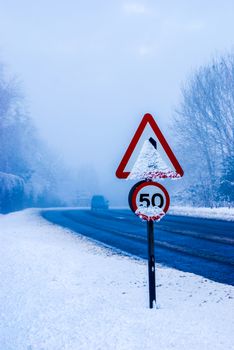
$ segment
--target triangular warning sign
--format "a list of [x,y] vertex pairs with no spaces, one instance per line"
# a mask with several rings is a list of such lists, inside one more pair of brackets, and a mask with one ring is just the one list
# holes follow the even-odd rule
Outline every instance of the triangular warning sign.
[[[151,114],[145,114],[131,142],[130,143],[116,172],[116,176],[121,179],[151,180],[162,178],[179,178],[183,176],[184,172],[175,156]],[[153,136],[144,141],[143,146],[131,170],[132,171],[125,171],[126,167],[148,123],[157,139],[155,140]],[[157,146],[156,140],[161,144],[161,148],[163,149],[171,164],[172,165],[167,164],[161,156]]]

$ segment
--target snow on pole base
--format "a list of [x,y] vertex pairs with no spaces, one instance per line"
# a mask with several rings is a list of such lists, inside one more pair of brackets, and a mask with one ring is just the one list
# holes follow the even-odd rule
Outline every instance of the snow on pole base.
[[160,178],[170,178],[174,179],[182,177],[171,169],[165,162],[160,155],[157,149],[155,149],[148,139],[144,143],[139,155],[127,179],[134,180],[152,180]]

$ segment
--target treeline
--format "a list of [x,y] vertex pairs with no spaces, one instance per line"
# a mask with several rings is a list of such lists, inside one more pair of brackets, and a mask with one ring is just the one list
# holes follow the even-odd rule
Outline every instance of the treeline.
[[219,206],[233,206],[234,202],[234,139],[233,135],[234,127],[234,54],[230,54],[214,59],[207,65],[199,68],[188,80],[182,89],[182,102],[177,110],[173,123],[173,129],[175,133],[175,139],[177,143],[177,154],[179,154],[181,161],[185,170],[185,176],[181,184],[180,191],[176,194],[177,200],[184,204],[190,204],[196,206],[206,206],[210,207]]
[[61,164],[58,158],[51,154],[46,147],[40,140],[34,127],[31,119],[25,109],[24,99],[16,80],[5,76],[4,66],[0,64],[0,212],[5,213],[27,207],[38,206],[36,207],[65,205],[66,201],[71,201],[68,197],[68,187],[64,184],[64,180],[66,171]]

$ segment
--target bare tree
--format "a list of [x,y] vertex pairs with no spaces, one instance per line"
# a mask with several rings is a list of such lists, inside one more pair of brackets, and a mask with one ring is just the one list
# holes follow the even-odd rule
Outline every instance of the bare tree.
[[190,78],[182,89],[182,102],[176,113],[173,124],[173,127],[176,132],[176,138],[178,142],[178,150],[181,154],[185,168],[186,180],[185,182],[187,191],[190,191],[192,197],[197,196],[197,204],[213,206],[219,202],[218,193],[222,171],[222,166],[224,159],[230,157],[233,152],[234,107],[234,55],[230,54],[219,58],[213,59],[212,63],[198,69]]

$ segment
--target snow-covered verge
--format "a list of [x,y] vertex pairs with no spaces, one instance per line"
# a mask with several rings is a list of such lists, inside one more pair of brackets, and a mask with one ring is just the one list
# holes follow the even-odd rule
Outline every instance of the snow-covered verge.
[[173,206],[169,208],[168,214],[175,215],[189,216],[205,218],[213,219],[222,220],[234,221],[234,208],[223,207],[217,208],[206,208],[202,207],[198,208],[194,207]]
[[148,309],[147,265],[145,262],[118,255],[98,246],[82,237],[71,235],[69,231],[48,223],[40,217],[38,210],[27,210],[0,217],[0,350],[88,350],[123,349],[198,350],[233,349],[233,322],[232,311],[234,306],[233,287],[213,282],[195,275],[157,266],[157,286],[158,309]]

